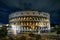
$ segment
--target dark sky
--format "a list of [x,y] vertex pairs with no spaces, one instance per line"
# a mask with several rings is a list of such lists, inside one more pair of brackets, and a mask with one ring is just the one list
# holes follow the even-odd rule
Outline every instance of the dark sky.
[[42,11],[50,13],[50,20],[52,24],[56,24],[60,23],[60,0],[0,0],[0,23],[8,23],[8,17],[10,13],[18,11],[29,10],[33,10]]

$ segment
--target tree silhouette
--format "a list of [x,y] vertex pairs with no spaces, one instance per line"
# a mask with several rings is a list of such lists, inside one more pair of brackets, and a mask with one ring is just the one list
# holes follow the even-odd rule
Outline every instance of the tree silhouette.
[[6,36],[7,36],[7,28],[8,27],[4,26],[0,29],[0,38],[2,38]]
[[60,24],[58,25],[56,25],[55,30],[56,28],[56,33],[59,34],[60,34]]

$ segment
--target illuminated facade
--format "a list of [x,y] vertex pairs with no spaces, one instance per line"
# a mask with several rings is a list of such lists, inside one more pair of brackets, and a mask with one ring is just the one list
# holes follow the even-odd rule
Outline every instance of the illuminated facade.
[[15,35],[21,33],[32,32],[36,32],[34,33],[40,34],[40,32],[45,31],[50,31],[50,15],[48,13],[35,11],[19,11],[21,12],[16,12],[9,15],[9,22],[11,26],[8,28],[8,34],[11,33]]

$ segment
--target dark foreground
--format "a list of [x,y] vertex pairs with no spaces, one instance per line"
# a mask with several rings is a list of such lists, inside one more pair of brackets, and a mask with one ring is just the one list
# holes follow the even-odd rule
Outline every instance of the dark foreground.
[[26,34],[22,35],[21,35],[9,37],[7,36],[3,38],[0,38],[0,40],[60,40],[60,36],[58,35],[41,35],[29,34],[28,35]]

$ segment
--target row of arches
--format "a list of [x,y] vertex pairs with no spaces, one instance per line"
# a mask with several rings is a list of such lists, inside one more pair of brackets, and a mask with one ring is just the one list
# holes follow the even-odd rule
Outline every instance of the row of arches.
[[31,20],[35,21],[33,20],[38,21],[49,21],[49,19],[45,17],[16,17],[18,18],[14,18],[10,19],[10,22],[17,21],[30,21],[28,20],[32,21]]

